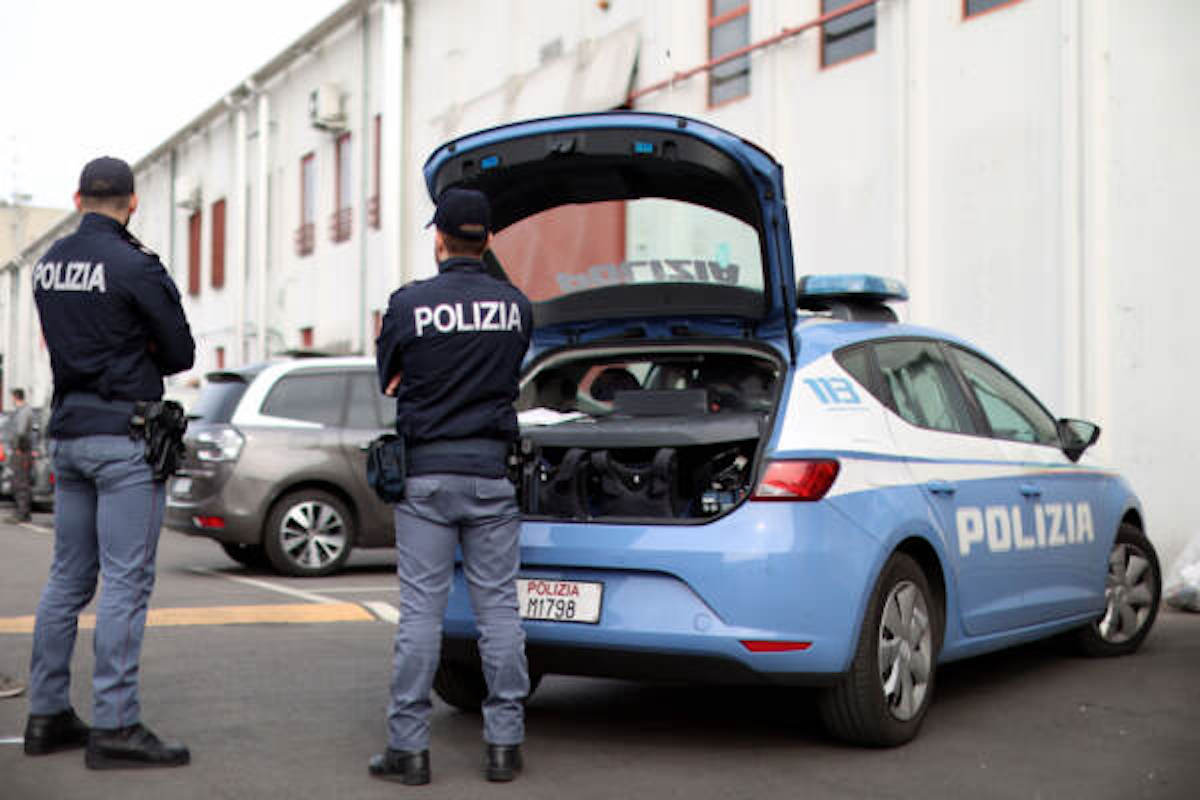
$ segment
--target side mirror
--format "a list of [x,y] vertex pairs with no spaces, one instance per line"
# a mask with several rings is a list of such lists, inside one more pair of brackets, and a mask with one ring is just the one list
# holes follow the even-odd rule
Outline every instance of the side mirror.
[[1063,451],[1071,461],[1077,461],[1086,450],[1098,440],[1101,430],[1099,426],[1087,421],[1075,419],[1064,418],[1058,420],[1057,424]]

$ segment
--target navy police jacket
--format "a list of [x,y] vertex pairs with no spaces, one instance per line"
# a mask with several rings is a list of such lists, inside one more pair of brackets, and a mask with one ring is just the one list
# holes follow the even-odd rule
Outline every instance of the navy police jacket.
[[[439,276],[410,284],[392,293],[376,344],[378,376],[382,390],[397,372],[404,374],[396,395],[397,429],[411,448],[429,442],[478,438],[512,441],[519,436],[515,408],[521,363],[530,343],[533,310],[527,298],[513,285],[488,275],[479,259],[456,257],[439,264]],[[493,469],[461,464],[449,465],[442,471],[489,474]]]
[[102,409],[61,405],[62,398],[72,393],[91,393],[105,400],[158,400],[163,396],[163,377],[191,368],[194,358],[194,343],[177,288],[156,255],[142,246],[117,220],[102,214],[86,213],[76,232],[55,242],[34,269],[34,294],[52,369],[55,403],[47,433],[62,439],[94,434],[127,434],[130,413],[114,408],[111,414]]

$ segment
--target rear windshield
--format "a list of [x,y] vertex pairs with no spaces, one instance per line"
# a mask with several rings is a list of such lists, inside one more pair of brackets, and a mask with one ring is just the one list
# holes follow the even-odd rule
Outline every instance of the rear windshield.
[[757,229],[735,217],[703,206],[675,200],[654,198],[564,205],[530,216],[496,234],[492,249],[510,280],[536,304],[574,293],[619,284],[701,283],[763,292],[763,273],[761,248]]
[[249,385],[243,380],[234,376],[223,376],[218,379],[209,381],[202,390],[198,398],[189,411],[189,419],[211,423],[228,423],[231,419],[238,403]]

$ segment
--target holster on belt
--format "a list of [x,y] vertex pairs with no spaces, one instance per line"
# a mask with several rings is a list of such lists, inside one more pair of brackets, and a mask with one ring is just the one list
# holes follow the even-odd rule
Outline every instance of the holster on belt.
[[140,401],[136,403],[130,421],[130,436],[135,439],[142,439],[145,443],[145,459],[150,466],[155,480],[162,482],[177,470],[185,455],[183,437],[187,427],[187,416],[180,404],[170,400],[155,401]]

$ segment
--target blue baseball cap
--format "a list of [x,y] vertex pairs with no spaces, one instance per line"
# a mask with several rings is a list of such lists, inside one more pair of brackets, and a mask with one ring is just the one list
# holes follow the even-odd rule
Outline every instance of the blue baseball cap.
[[128,163],[118,158],[104,156],[88,162],[84,167],[80,175],[78,192],[82,195],[97,197],[116,196],[127,196],[134,193],[134,175]]
[[458,188],[451,188],[446,190],[439,196],[434,216],[426,226],[435,225],[438,230],[461,239],[473,241],[484,241],[490,232],[490,205],[487,197],[484,193],[477,190]]

